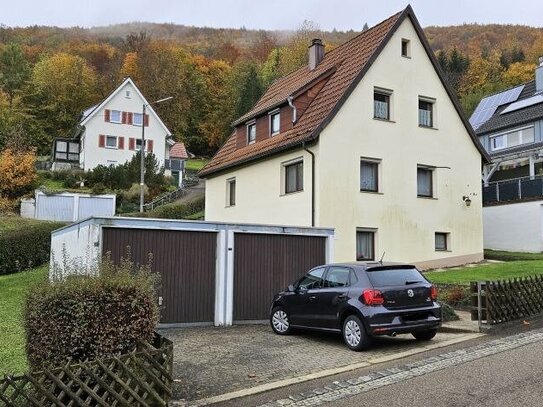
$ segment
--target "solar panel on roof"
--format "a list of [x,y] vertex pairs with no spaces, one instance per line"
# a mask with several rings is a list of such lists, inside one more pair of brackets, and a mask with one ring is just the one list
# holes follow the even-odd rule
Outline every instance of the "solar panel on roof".
[[500,114],[505,114],[514,111],[522,109],[536,104],[543,103],[543,95],[539,94],[523,100],[513,103],[503,110]]
[[500,106],[516,101],[524,88],[524,84],[514,88],[486,97],[482,99],[469,120],[475,130],[476,129],[491,118],[494,114],[497,108]]

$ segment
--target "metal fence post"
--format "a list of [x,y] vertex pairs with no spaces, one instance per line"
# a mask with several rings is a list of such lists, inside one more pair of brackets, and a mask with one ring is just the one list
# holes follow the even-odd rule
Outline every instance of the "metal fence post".
[[518,181],[518,189],[519,199],[522,199],[522,186],[520,178]]
[[477,294],[478,314],[478,322],[479,330],[481,330],[482,320],[482,284],[479,280],[477,283]]
[[496,183],[496,202],[499,202],[500,200],[499,187],[499,183]]

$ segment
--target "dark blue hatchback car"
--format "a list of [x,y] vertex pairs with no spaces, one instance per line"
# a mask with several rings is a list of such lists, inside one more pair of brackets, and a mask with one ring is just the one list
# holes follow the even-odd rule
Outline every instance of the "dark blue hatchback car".
[[312,269],[304,276],[285,290],[275,295],[271,308],[270,321],[272,329],[278,334],[284,335],[292,332],[294,328],[305,328],[341,332],[346,344],[350,349],[358,351],[370,346],[373,337],[380,335],[412,334],[417,340],[432,340],[441,324],[441,307],[436,301],[437,291],[415,266],[377,263],[343,263],[319,266]]

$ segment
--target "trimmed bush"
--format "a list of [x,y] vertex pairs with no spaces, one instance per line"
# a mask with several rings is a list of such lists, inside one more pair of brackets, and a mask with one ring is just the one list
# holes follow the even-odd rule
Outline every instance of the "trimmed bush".
[[440,303],[442,310],[442,318],[443,322],[456,321],[460,319],[453,308],[448,304],[443,302],[440,302]]
[[125,214],[124,216],[155,218],[176,219],[189,219],[194,215],[200,212],[203,212],[205,208],[205,196],[202,196],[187,202],[180,203],[176,202],[160,206],[150,211],[142,213],[135,213]]
[[23,270],[41,265],[49,261],[50,255],[50,250],[51,232],[65,225],[64,223],[54,222],[40,222],[32,223],[24,222],[21,226],[15,229],[0,232],[0,275],[18,272]]
[[26,299],[24,310],[24,321],[27,343],[26,347],[28,361],[31,369],[38,370],[80,361],[117,356],[135,350],[138,340],[152,341],[159,314],[156,292],[157,274],[151,273],[149,266],[139,266],[128,260],[121,260],[120,265],[114,265],[109,258],[104,258],[98,272],[89,276],[73,275],[61,280],[45,282],[31,289]]

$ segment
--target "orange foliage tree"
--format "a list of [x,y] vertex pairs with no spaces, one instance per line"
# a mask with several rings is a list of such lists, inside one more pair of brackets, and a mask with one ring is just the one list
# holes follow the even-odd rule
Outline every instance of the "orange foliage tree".
[[14,200],[22,196],[32,190],[33,184],[36,178],[35,161],[36,163],[36,155],[34,150],[18,152],[8,148],[0,153],[0,199]]

